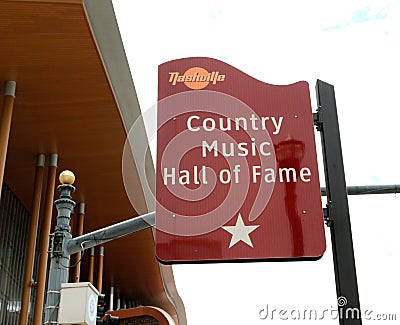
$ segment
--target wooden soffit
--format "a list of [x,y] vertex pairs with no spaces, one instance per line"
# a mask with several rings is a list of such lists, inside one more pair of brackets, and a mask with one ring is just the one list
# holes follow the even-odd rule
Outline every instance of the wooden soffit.
[[[134,209],[125,190],[122,172],[122,154],[127,132],[140,114],[139,106],[110,0],[7,0],[0,0],[0,83],[3,92],[5,80],[15,80],[17,86],[6,165],[5,181],[30,211],[32,201],[32,194],[36,154],[59,154],[58,173],[65,169],[70,169],[75,173],[77,190],[73,195],[75,202],[85,202],[86,210],[84,233],[136,216],[149,209],[137,169],[133,167],[130,175],[137,190],[134,199]],[[149,229],[106,245],[104,282],[103,287],[115,286],[122,298],[134,297],[146,303],[162,307],[177,319],[175,307],[165,289],[165,283],[155,256],[152,230]],[[151,180],[155,175],[150,159],[145,162]],[[148,145],[144,127],[140,127],[142,143],[137,145]]]

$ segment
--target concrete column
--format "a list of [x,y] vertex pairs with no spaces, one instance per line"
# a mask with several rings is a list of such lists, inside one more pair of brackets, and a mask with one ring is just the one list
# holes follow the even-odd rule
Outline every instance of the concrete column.
[[49,244],[49,238],[51,226],[51,219],[52,217],[55,185],[58,154],[51,154],[50,158],[47,182],[47,186],[44,207],[44,211],[41,230],[42,230],[41,237],[41,241],[39,261],[38,277],[34,312],[33,325],[41,325],[42,321],[45,291],[47,267]]
[[9,137],[11,125],[12,115],[14,105],[16,82],[12,81],[7,81],[5,85],[4,97],[3,104],[3,108],[0,120],[0,198],[4,176]]
[[19,322],[19,325],[26,325],[28,320],[28,316],[31,292],[34,263],[35,251],[37,235],[42,190],[43,184],[43,180],[45,157],[42,153],[37,158],[34,186],[32,208],[32,214],[30,222],[29,233],[26,255],[26,262],[25,266],[23,287],[21,307]]
[[[85,210],[85,204],[81,202],[78,206],[78,218],[77,223],[78,221],[76,237],[77,236],[79,236],[83,235],[84,220]],[[74,273],[74,282],[79,282],[80,280],[80,270],[81,264],[82,252],[80,251],[75,254],[76,262]]]

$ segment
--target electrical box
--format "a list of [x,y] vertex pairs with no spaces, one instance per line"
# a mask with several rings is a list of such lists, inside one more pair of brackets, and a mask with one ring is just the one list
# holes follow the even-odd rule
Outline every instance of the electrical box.
[[89,282],[81,282],[79,283],[63,283],[61,287],[61,293],[58,316],[58,324],[71,325],[95,325],[96,321],[98,297],[99,293],[95,287]]

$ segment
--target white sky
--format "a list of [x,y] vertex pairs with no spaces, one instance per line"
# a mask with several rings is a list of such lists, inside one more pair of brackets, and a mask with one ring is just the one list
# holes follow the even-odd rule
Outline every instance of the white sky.
[[[219,59],[264,82],[275,84],[286,84],[305,79],[310,85],[314,112],[316,108],[314,88],[317,78],[335,85],[347,185],[400,184],[400,172],[398,168],[400,153],[397,143],[399,136],[400,106],[398,98],[398,77],[400,73],[400,1],[217,1],[143,1],[113,0],[117,17],[142,111],[151,108],[157,102],[157,66],[165,61],[192,56],[204,56]],[[270,309],[316,309],[320,311],[336,307],[336,295],[329,229],[326,229],[327,251],[320,261],[314,262],[183,265],[174,266],[176,285],[185,305],[189,325],[222,324],[338,324],[338,320],[327,318],[321,321],[279,320],[259,320],[259,311],[268,304]],[[399,294],[400,290],[399,270],[400,244],[398,232],[400,228],[400,200],[399,195],[373,195],[349,198],[361,307],[372,311],[374,316],[379,313],[397,314],[397,323],[400,318]],[[363,324],[395,324],[396,321],[363,320]],[[319,146],[320,141],[318,133],[315,141]],[[320,161],[322,182],[322,161]]]

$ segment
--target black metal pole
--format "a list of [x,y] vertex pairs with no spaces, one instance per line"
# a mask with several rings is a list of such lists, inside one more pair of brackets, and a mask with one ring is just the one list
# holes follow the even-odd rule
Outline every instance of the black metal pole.
[[356,272],[351,227],[342,152],[334,88],[333,86],[318,79],[316,86],[318,105],[318,111],[315,117],[315,123],[321,135],[327,192],[327,213],[331,221],[330,226],[334,265],[339,312],[339,323],[342,325],[362,325]]
[[[363,185],[361,186],[347,186],[347,194],[350,195],[360,195],[381,194],[393,194],[400,193],[400,185]],[[321,193],[322,197],[327,195],[327,191],[325,187],[321,187]]]

